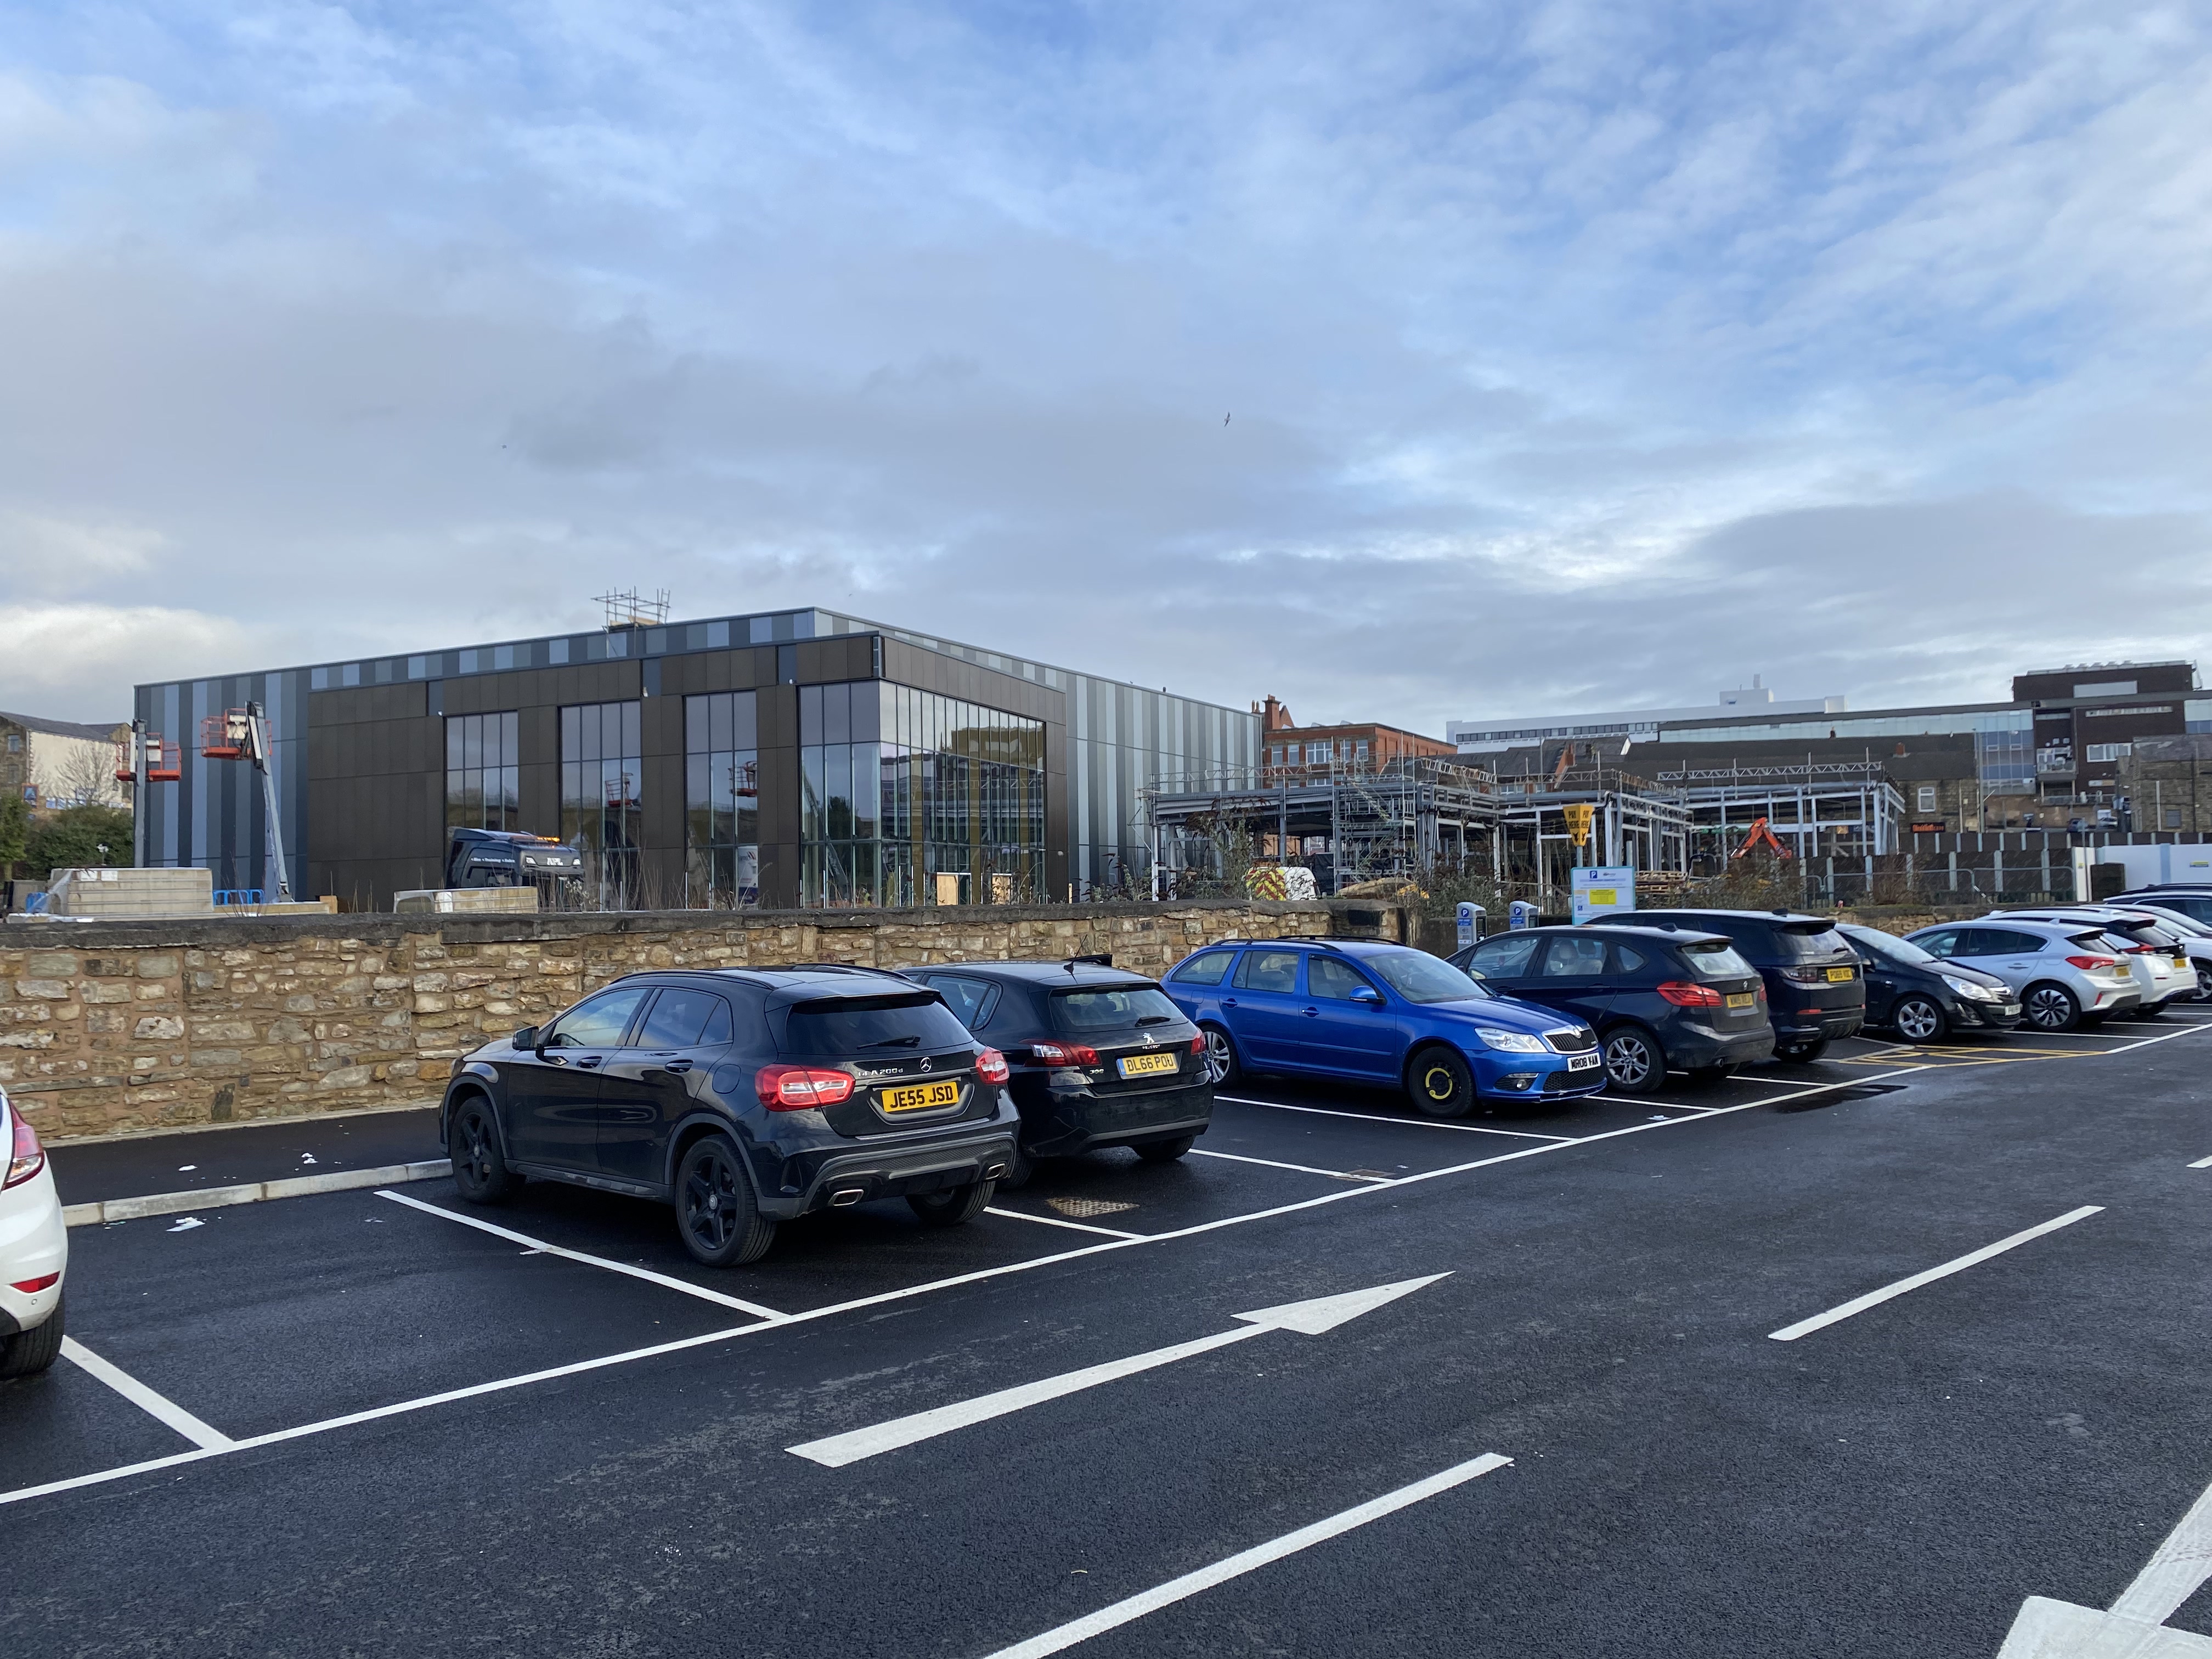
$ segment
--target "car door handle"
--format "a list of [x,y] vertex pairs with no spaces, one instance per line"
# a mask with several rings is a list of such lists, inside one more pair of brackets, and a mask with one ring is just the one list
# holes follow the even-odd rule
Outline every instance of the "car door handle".
[[1318,1017],[1319,1011],[1316,1007],[1310,1006],[1302,1010],[1302,1013],[1306,1017]]
[[659,1069],[670,1073],[678,1074],[686,1073],[692,1070],[694,1062],[688,1059],[669,1059],[661,1062]]
[[1234,1007],[1238,1006],[1237,1000],[1232,998],[1224,998],[1221,1006],[1224,1007]]
[[587,1069],[598,1067],[602,1062],[604,1056],[593,1054],[580,1056],[575,1063],[580,1069]]

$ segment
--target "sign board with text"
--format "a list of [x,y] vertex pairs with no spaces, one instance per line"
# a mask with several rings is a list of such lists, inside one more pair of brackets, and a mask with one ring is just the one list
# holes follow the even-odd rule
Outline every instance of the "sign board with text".
[[1571,876],[1571,920],[1577,925],[1618,913],[1633,912],[1635,906],[1635,869],[1632,866],[1591,866],[1574,868]]

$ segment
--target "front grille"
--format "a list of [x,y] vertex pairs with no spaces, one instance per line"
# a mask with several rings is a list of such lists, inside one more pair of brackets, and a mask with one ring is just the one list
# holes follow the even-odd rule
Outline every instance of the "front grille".
[[1591,1070],[1577,1073],[1561,1070],[1552,1073],[1546,1079],[1543,1092],[1548,1094],[1560,1093],[1596,1084],[1602,1080],[1602,1070]]
[[1564,1028],[1547,1031],[1544,1035],[1553,1051],[1562,1054],[1571,1054],[1585,1052],[1595,1047],[1595,1038],[1593,1031],[1588,1028]]

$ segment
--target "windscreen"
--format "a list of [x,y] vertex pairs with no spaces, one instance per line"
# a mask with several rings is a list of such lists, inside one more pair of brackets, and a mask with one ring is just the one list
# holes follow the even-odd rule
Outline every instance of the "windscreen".
[[1170,1000],[1156,987],[1146,985],[1059,991],[1050,997],[1054,1026],[1063,1033],[1079,1034],[1127,1030],[1179,1021],[1182,1017]]
[[1862,927],[1841,930],[1852,940],[1879,957],[1911,965],[1926,965],[1941,960],[1926,951],[1908,940]]
[[1701,978],[1726,978],[1755,976],[1755,971],[1729,942],[1686,943],[1680,947],[1692,972]]
[[1464,972],[1440,958],[1409,948],[1359,956],[1358,963],[1380,977],[1399,995],[1416,1004],[1486,998],[1492,994]]
[[1778,922],[1773,929],[1778,952],[1786,960],[1809,960],[1832,957],[1847,946],[1832,922],[1826,921]]
[[965,1028],[939,998],[927,993],[911,995],[828,999],[796,1005],[788,1011],[781,1050],[787,1054],[816,1057],[911,1053],[970,1048],[973,1042]]

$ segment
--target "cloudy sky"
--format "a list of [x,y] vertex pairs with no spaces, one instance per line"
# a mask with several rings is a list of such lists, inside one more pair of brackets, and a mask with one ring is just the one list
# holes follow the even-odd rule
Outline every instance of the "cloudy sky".
[[683,616],[817,603],[1237,705],[1273,690],[1302,718],[1378,718],[1412,726],[1574,707],[1696,703],[1759,672],[1784,696],[1844,693],[1856,705],[2002,696],[2021,667],[2202,650],[2211,611],[2212,15],[2201,6],[1958,0],[1686,3],[758,5],[569,0],[451,4],[0,3],[0,707],[88,720],[122,714],[132,681],[473,641],[592,624],[605,586],[669,587]]

